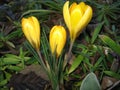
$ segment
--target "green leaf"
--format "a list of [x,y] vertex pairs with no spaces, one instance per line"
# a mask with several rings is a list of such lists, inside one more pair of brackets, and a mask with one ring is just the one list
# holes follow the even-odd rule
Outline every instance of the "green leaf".
[[104,13],[100,12],[98,16],[97,15],[97,19],[98,21],[102,21],[103,17],[104,17]]
[[0,42],[0,47],[1,49],[4,45],[4,43],[2,42]]
[[20,63],[20,59],[12,58],[4,58],[3,61],[4,64],[16,64]]
[[4,78],[4,73],[0,71],[0,80],[1,82]]
[[96,76],[92,71],[91,73],[90,73],[86,76],[82,82],[80,89],[81,90],[101,90],[101,89],[100,85]]
[[42,13],[48,14],[53,12],[55,11],[50,10],[41,9],[37,10],[29,10],[25,12],[21,15],[21,18],[26,15],[32,13],[39,13],[44,14]]
[[19,59],[21,58],[13,54],[6,54],[4,55],[8,58],[12,58]]
[[92,40],[91,38],[91,43],[95,43],[94,42],[96,39],[104,23],[105,22],[98,24],[98,25],[95,29],[93,33]]
[[12,65],[8,67],[8,69],[16,71],[19,71],[23,69],[22,67],[18,66],[12,66]]
[[69,74],[75,70],[80,64],[82,61],[84,57],[81,55],[79,55],[73,62],[68,72],[68,74]]
[[104,15],[104,21],[107,26],[110,26],[110,23],[107,17]]
[[12,75],[8,72],[5,72],[5,76],[8,81],[9,81]]
[[21,58],[21,60],[23,68],[25,67],[25,60],[23,50],[24,49],[20,48],[20,55],[19,55]]
[[13,48],[15,48],[15,46],[12,42],[8,41],[6,41],[7,44]]
[[105,35],[99,35],[100,39],[107,45],[115,52],[120,55],[120,45],[119,45],[109,37]]
[[100,65],[104,58],[102,55],[97,61],[93,67],[95,71],[98,67],[100,67]]
[[120,79],[120,74],[114,73],[116,72],[108,71],[104,71],[104,73],[108,75],[117,79]]
[[5,86],[3,85],[7,84],[8,80],[7,82],[7,79],[0,81],[0,86]]

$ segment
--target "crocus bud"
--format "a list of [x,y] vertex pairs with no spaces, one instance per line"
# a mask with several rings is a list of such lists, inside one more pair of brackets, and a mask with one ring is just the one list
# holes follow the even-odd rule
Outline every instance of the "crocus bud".
[[84,2],[78,3],[80,4],[74,3],[69,7],[69,1],[68,1],[64,4],[63,9],[63,14],[65,22],[69,30],[70,36],[71,41],[74,42],[74,41],[78,35],[82,32],[83,28],[87,27],[86,26],[90,21],[92,17],[92,9],[88,4],[87,6]]
[[23,18],[22,21],[22,30],[26,38],[34,48],[38,51],[39,51],[40,45],[40,26],[38,21],[36,17],[32,16],[28,18]]
[[57,56],[58,58],[61,53],[63,48],[64,48],[66,41],[66,29],[65,31],[64,27],[60,26],[57,26],[57,25],[53,27],[50,32],[49,38],[50,46],[52,54],[56,54]]

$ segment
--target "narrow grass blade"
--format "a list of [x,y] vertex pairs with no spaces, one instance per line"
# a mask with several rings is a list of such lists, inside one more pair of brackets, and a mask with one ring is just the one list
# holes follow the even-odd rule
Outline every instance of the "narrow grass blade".
[[94,42],[96,39],[104,23],[105,22],[98,24],[98,25],[95,29],[93,33],[92,40],[91,38],[91,43],[95,43]]
[[115,52],[120,55],[120,45],[119,45],[109,37],[105,35],[99,35],[100,39],[107,45]]
[[75,70],[80,64],[82,61],[84,57],[81,55],[79,55],[73,62],[69,70],[68,74],[69,74]]
[[110,71],[104,71],[105,74],[109,76],[113,77],[117,79],[120,79],[120,74],[118,74],[114,72]]

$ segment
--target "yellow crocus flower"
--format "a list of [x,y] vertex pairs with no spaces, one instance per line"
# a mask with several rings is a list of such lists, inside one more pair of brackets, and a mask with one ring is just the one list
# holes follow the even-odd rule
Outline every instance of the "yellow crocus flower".
[[58,58],[59,56],[60,55],[62,50],[64,47],[66,40],[66,29],[65,31],[64,27],[56,25],[56,26],[53,27],[50,32],[49,38],[50,46],[52,54],[56,54]]
[[84,2],[78,3],[80,4],[74,3],[69,7],[69,1],[68,1],[64,4],[63,9],[63,14],[65,22],[69,30],[71,41],[74,42],[74,41],[78,35],[82,32],[83,28],[87,27],[86,26],[90,21],[92,17],[92,9],[88,4],[87,6]]
[[40,45],[40,26],[38,21],[36,17],[32,16],[27,18],[22,18],[22,30],[26,38],[34,48],[38,51],[39,51]]

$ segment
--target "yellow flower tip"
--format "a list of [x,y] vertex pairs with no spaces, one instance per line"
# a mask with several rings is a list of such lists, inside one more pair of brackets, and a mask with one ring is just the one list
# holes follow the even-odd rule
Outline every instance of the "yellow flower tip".
[[71,4],[69,8],[69,1],[68,1],[64,4],[63,9],[63,14],[65,22],[69,30],[70,34],[71,41],[74,41],[78,35],[82,32],[83,28],[85,28],[90,21],[92,17],[92,8],[88,5],[83,2],[78,3],[80,4],[75,3]]
[[22,18],[21,22],[22,24],[22,30],[26,38],[34,48],[38,51],[39,51],[40,45],[40,26],[38,21],[36,17],[32,16],[27,18]]
[[70,12],[69,7],[69,1],[66,1],[66,2],[63,7],[63,14],[64,20],[69,30],[71,30],[71,26],[70,15],[69,10]]
[[85,12],[86,4],[84,2],[80,2],[78,5],[81,7],[84,12]]
[[71,14],[72,10],[74,10],[74,9],[77,5],[78,4],[74,2],[74,3],[70,5],[69,11]]
[[59,25],[60,26],[57,25],[53,27],[50,32],[49,38],[50,46],[52,54],[56,54],[58,58],[61,53],[65,45],[66,39],[66,30],[63,28],[65,27],[63,27]]

